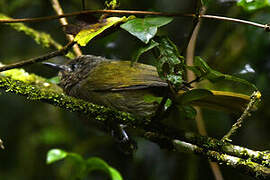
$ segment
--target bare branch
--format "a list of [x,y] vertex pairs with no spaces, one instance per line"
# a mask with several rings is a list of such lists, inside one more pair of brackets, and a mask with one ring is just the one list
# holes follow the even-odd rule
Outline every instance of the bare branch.
[[[60,4],[59,5],[59,1],[57,0],[51,0],[52,5],[55,11],[58,15],[62,15],[64,14]],[[76,56],[81,56],[82,54],[82,53],[78,45],[76,43],[73,47],[74,53],[75,51]],[[60,21],[60,25],[61,23],[64,27],[64,25],[68,25],[67,19],[66,18],[62,18],[58,20]],[[74,39],[73,35],[70,35],[66,34],[66,36],[69,41],[73,41]]]
[[[174,17],[196,17],[196,14],[188,13],[171,13],[163,12],[147,11],[143,11],[123,10],[84,10],[86,11],[81,11],[77,12],[62,14],[64,15],[52,16],[42,17],[32,18],[14,19],[8,20],[4,19],[0,20],[0,23],[8,23],[29,22],[38,22],[45,21],[67,17],[78,16],[76,15],[87,14],[101,14],[105,13],[112,14],[116,14],[145,15],[167,16]],[[200,15],[199,18],[213,19],[226,21],[238,23],[245,24],[265,29],[267,31],[269,31],[270,27],[268,24],[262,24],[240,19],[226,17],[213,15]]]
[[75,42],[71,41],[73,42],[69,42],[66,46],[65,45],[62,49],[42,55],[38,57],[33,58],[19,62],[8,65],[7,65],[0,67],[0,72],[16,68],[19,68],[24,66],[33,64],[39,62],[45,61],[46,60],[57,56],[66,54],[69,49],[73,46]]

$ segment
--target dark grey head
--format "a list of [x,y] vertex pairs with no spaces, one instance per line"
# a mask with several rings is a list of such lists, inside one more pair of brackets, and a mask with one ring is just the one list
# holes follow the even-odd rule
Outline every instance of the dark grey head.
[[97,66],[100,62],[105,61],[109,61],[109,60],[102,57],[90,55],[83,55],[71,60],[66,64],[62,65],[61,65],[48,62],[43,62],[43,64],[57,70],[59,70],[60,83],[59,84],[64,90],[68,94],[69,90],[76,84],[80,81],[88,76],[91,71],[91,69]]
[[59,72],[60,81],[59,85],[67,92],[65,93],[69,94],[69,91],[72,87],[83,79],[87,77],[93,68],[97,66],[100,62],[108,60],[106,58],[90,55],[84,55],[79,57],[78,57],[69,61],[65,66],[65,68],[62,68]]

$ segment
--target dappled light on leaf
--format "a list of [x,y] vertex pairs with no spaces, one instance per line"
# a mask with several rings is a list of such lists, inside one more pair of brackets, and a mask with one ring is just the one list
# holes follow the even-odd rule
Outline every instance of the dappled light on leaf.
[[157,62],[157,70],[159,74],[159,75],[163,80],[168,81],[174,86],[176,90],[178,90],[183,82],[183,78],[185,67],[183,60],[183,57],[179,55],[177,47],[175,46],[173,42],[168,39],[170,38],[164,37],[159,37],[161,38],[157,38],[154,40],[160,44],[157,47],[159,54]]
[[47,154],[47,164],[50,164],[68,157],[73,160],[74,166],[77,167],[75,172],[73,173],[77,174],[74,177],[84,178],[87,174],[92,172],[93,171],[100,170],[104,172],[110,176],[112,180],[122,180],[121,174],[115,169],[107,164],[106,162],[101,159],[97,157],[93,157],[86,160],[83,159],[79,154],[67,152],[61,149],[51,149]]
[[123,22],[127,21],[129,19],[124,16],[125,17],[118,18],[120,17],[111,17],[101,20],[103,21],[95,24],[91,24],[87,29],[83,29],[76,35],[74,40],[80,45],[82,46],[86,46],[86,45],[89,41],[95,37],[100,34],[107,29],[113,26],[115,26],[120,23]]
[[60,149],[53,149],[49,151],[47,155],[47,164],[50,164],[63,159],[66,157],[67,157],[68,153]]
[[173,20],[173,18],[167,17],[147,17],[145,18],[136,18],[125,23],[120,26],[120,27],[124,29],[139,39],[143,42],[147,44],[150,40],[151,39],[156,35],[157,31],[158,28],[165,25],[169,23]]

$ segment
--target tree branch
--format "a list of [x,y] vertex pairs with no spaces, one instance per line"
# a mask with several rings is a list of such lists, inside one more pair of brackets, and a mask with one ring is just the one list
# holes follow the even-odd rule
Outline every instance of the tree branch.
[[[85,14],[101,14],[105,13],[110,14],[116,14],[145,15],[170,16],[168,17],[196,17],[196,14],[188,13],[169,13],[165,12],[147,11],[142,11],[122,10],[87,10],[83,11],[68,13],[62,15],[52,16],[42,17],[32,18],[14,19],[8,20],[4,19],[0,19],[0,23],[8,23],[29,22],[38,22],[45,21],[67,17],[70,17]],[[254,26],[256,27],[265,29],[265,31],[270,31],[270,27],[269,24],[262,24],[240,19],[226,17],[214,15],[201,15],[198,17],[202,18],[219,20],[232,22],[244,24]]]
[[[78,112],[86,115],[95,121],[104,122],[109,119],[113,119],[115,123],[120,123],[125,124],[131,127],[144,129],[147,132],[153,132],[154,136],[144,136],[166,148],[175,147],[176,139],[191,144],[190,147],[193,147],[194,153],[202,155],[231,167],[236,168],[241,168],[242,172],[247,173],[255,177],[264,178],[270,178],[270,155],[269,151],[255,151],[242,147],[233,145],[227,142],[225,142],[212,138],[195,134],[190,132],[183,132],[156,122],[151,123],[150,120],[141,118],[136,118],[129,114],[124,112],[120,112],[112,109],[97,105],[78,99],[68,96],[52,88],[47,88],[54,85],[38,78],[39,85],[30,85],[38,83],[35,81],[30,81],[36,79],[35,75],[30,75],[26,73],[22,73],[22,76],[34,76],[24,81],[15,80],[18,73],[14,73],[14,76],[10,77],[3,73],[9,72],[7,71],[0,74],[0,89],[4,90],[8,93],[17,94],[22,96],[26,96],[28,100],[40,101],[54,105],[66,110],[74,112]],[[162,144],[160,140],[164,140]]]
[[41,62],[54,57],[61,55],[65,55],[68,51],[75,43],[75,42],[71,41],[73,42],[69,42],[66,46],[65,45],[62,49],[42,55],[38,57],[33,58],[19,62],[8,65],[7,65],[0,67],[0,72],[16,68],[20,68],[24,66],[33,64],[39,62]]
[[[55,11],[58,15],[60,15],[64,14],[60,4],[58,0],[51,0],[51,3]],[[78,45],[76,43],[73,47],[74,53],[75,51],[76,56],[81,56],[82,54],[82,53]],[[59,19],[61,25],[66,26],[64,25],[68,25],[67,19],[66,18],[63,18]],[[69,41],[73,41],[74,39],[73,35],[70,35],[66,34],[66,36]]]
[[[7,24],[14,29],[19,32],[23,32],[27,35],[34,39],[34,41],[38,44],[42,45],[44,47],[49,48],[47,47],[52,47],[56,49],[60,49],[63,47],[58,43],[48,34],[44,32],[41,32],[27,26],[22,23],[18,23],[14,24],[10,23],[12,24]],[[11,20],[11,18],[5,15],[0,13],[0,19],[4,19]]]

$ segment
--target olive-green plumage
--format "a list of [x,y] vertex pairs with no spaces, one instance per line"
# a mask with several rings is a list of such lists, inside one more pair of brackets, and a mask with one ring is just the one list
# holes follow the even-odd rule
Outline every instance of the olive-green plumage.
[[67,64],[68,68],[65,70],[60,71],[61,80],[60,85],[68,95],[83,99],[98,104],[115,108],[115,109],[131,113],[138,116],[150,116],[154,114],[158,106],[158,103],[154,101],[148,102],[145,97],[152,96],[156,97],[158,96],[162,97],[166,91],[167,83],[160,79],[155,67],[153,66],[137,63],[135,63],[132,66],[130,61],[116,61],[90,55],[85,55],[72,60]]
[[[83,99],[90,102],[101,105],[114,108],[118,110],[128,112],[138,116],[150,116],[155,113],[159,105],[155,99],[157,97],[163,97],[169,93],[166,93],[168,84],[159,77],[155,67],[148,65],[138,63],[134,63],[131,67],[131,61],[123,61],[111,60],[100,57],[89,55],[84,55],[70,61],[59,73],[61,80],[60,85],[68,95]],[[197,105],[214,109],[219,109],[231,111],[243,111],[250,100],[249,96],[231,92],[217,91],[211,91],[212,95],[189,102],[193,105]],[[176,103],[180,104],[183,102],[178,102],[185,91],[181,90],[177,93],[177,97],[174,98]],[[148,97],[154,97],[151,101]]]

